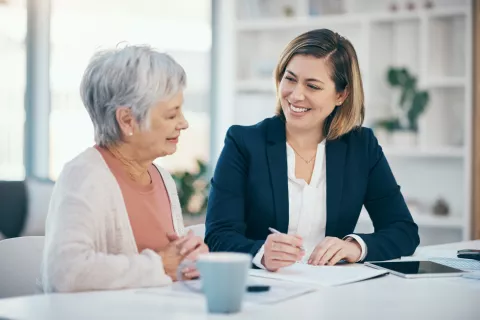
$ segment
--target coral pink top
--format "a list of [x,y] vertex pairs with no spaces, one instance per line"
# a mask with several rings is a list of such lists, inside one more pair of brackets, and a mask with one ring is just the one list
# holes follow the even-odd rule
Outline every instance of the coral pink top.
[[121,161],[114,157],[112,153],[105,148],[95,146],[102,156],[115,177],[120,187],[125,203],[133,233],[137,246],[139,252],[145,249],[150,249],[157,251],[165,247],[168,243],[167,233],[174,233],[170,200],[163,179],[156,167],[152,164],[148,169],[152,182],[146,186],[141,185],[130,179]]

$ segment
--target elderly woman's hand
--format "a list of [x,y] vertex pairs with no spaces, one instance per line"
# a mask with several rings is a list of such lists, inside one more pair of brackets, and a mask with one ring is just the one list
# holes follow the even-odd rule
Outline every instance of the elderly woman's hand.
[[[183,237],[184,241],[181,244],[180,254],[188,254],[185,258],[192,261],[196,261],[198,255],[209,252],[208,246],[204,242],[203,238],[195,235],[191,229],[187,234],[187,235]],[[171,240],[175,240],[175,235],[171,234],[166,236]]]
[[[209,252],[208,248],[201,237],[195,236],[191,229],[186,236],[180,237],[176,233],[166,234],[171,243],[175,243],[177,249],[180,255],[186,260],[194,262],[200,254]],[[182,270],[183,276],[187,279],[191,279],[198,278],[199,274],[194,265],[192,265]]]
[[186,257],[180,253],[180,246],[183,239],[178,239],[176,240],[170,241],[168,245],[157,253],[161,256],[163,265],[165,272],[173,281],[177,281],[177,270],[184,259]]

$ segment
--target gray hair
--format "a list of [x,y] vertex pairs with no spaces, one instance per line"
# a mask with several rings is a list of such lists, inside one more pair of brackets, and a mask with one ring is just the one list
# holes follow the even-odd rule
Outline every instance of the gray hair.
[[84,73],[80,90],[80,95],[93,123],[95,135],[95,141],[98,145],[103,146],[117,143],[121,137],[121,131],[116,118],[116,110],[120,107],[129,107],[142,130],[149,128],[150,110],[156,103],[168,99],[186,87],[186,75],[184,70],[173,58],[166,54],[158,52],[147,46],[128,46],[123,48],[99,52],[94,55]]

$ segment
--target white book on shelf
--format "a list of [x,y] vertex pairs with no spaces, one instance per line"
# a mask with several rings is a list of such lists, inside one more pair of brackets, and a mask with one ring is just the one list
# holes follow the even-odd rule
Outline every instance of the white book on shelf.
[[260,7],[259,0],[243,0],[238,2],[238,6],[239,5],[243,6],[243,10],[246,19],[257,19],[262,17],[262,11]]

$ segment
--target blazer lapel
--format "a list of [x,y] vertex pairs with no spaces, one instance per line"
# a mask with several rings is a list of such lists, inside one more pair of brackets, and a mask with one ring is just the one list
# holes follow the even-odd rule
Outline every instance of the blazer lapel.
[[289,217],[288,184],[286,149],[286,142],[285,123],[279,118],[274,116],[267,130],[267,154],[269,171],[270,175],[274,201],[274,205],[276,216],[276,227],[280,232],[287,233],[288,229]]
[[336,236],[336,227],[339,217],[339,211],[342,198],[342,192],[344,177],[344,170],[346,151],[346,144],[341,138],[333,141],[327,141],[326,148],[326,181],[327,213],[326,232],[326,236]]

